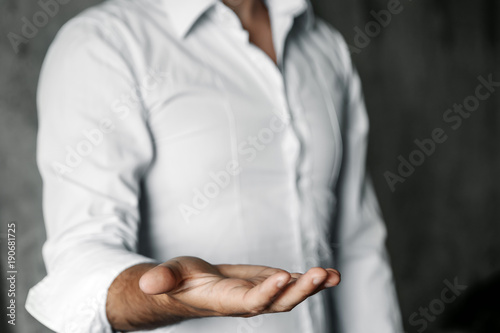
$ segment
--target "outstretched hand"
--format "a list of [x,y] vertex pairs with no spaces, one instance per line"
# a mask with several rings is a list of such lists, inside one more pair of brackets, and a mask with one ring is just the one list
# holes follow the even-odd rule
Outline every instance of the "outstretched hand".
[[338,285],[340,281],[340,273],[334,269],[317,267],[309,269],[305,274],[287,272],[280,269],[263,266],[249,265],[213,265],[199,258],[193,257],[177,257],[159,265],[143,274],[139,281],[140,289],[146,294],[153,295],[166,294],[172,300],[194,312],[198,312],[208,316],[236,316],[249,317],[266,313],[287,312],[310,296],[324,289]]

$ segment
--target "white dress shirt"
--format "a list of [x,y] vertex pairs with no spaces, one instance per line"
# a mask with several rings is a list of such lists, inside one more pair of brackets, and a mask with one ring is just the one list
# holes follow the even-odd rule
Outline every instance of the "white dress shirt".
[[264,52],[249,41],[249,36],[233,11],[218,0],[111,0],[78,15],[62,28],[46,56],[38,91],[39,127],[37,160],[44,184],[44,213],[47,235],[42,254],[49,274],[29,291],[26,308],[38,320],[56,332],[112,332],[104,310],[108,287],[120,272],[138,263],[161,262],[180,255],[196,256],[213,263],[256,264],[303,272],[314,265],[337,268],[342,274],[342,284],[309,298],[290,312],[248,318],[208,318],[189,320],[154,332],[264,332],[330,333],[335,325],[344,333],[401,333],[401,322],[385,245],[385,230],[374,193],[364,171],[368,125],[359,79],[352,65],[346,44],[338,32],[314,15],[308,0],[267,0],[274,44],[278,59],[278,67]]

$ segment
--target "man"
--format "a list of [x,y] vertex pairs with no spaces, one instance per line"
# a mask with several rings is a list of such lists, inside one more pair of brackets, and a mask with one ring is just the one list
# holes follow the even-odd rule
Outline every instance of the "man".
[[345,42],[335,30],[314,16],[307,0],[238,0],[221,2],[216,0],[111,0],[80,15],[64,26],[49,51],[41,75],[39,94],[39,133],[38,162],[44,182],[44,215],[48,237],[42,251],[49,275],[29,292],[26,308],[45,325],[58,332],[102,332],[156,329],[160,332],[329,332],[336,326],[342,332],[400,332],[400,318],[384,245],[385,231],[371,186],[364,173],[367,123],[359,79],[353,69]]

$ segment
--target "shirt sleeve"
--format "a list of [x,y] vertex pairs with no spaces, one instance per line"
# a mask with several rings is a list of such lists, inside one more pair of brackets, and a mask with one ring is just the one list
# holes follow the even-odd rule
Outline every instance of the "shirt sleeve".
[[347,70],[346,82],[343,143],[344,147],[344,156],[338,192],[339,211],[336,222],[337,234],[337,244],[336,253],[337,267],[342,275],[342,282],[333,291],[335,305],[338,316],[337,320],[342,333],[362,333],[369,332],[402,333],[403,329],[388,254],[385,246],[386,230],[374,190],[365,167],[369,124],[359,77],[353,66],[345,43],[342,38],[341,46]]
[[113,332],[106,316],[105,305],[108,289],[112,282],[123,270],[136,264],[155,261],[137,253],[138,232],[140,217],[138,204],[141,178],[153,159],[153,149],[144,111],[140,101],[141,92],[138,75],[127,58],[126,49],[119,44],[119,38],[113,34],[113,30],[104,28],[105,22],[89,18],[77,18],[66,24],[57,36],[48,53],[42,69],[38,93],[39,129],[37,147],[37,162],[43,181],[43,208],[47,239],[43,246],[43,257],[48,275],[29,291],[25,307],[37,320],[56,332]]

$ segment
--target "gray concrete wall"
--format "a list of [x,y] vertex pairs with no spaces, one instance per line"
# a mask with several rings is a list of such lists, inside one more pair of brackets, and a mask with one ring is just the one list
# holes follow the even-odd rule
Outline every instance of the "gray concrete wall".
[[[371,121],[371,137],[369,164],[388,227],[390,251],[407,331],[416,333],[416,327],[409,324],[409,315],[440,296],[444,280],[457,278],[462,283],[470,285],[500,270],[499,222],[500,178],[498,174],[500,167],[499,141],[500,137],[500,91],[481,103],[477,110],[455,130],[442,120],[446,110],[474,93],[480,75],[486,77],[490,74],[500,82],[499,53],[500,26],[498,22],[500,7],[497,0],[449,0],[419,1],[401,0],[401,7],[394,8],[390,23],[379,31],[373,30],[368,40],[359,40],[355,27],[365,31],[367,22],[374,29],[372,11],[386,10],[391,2],[374,0],[314,0],[316,11],[340,30],[353,48],[353,57],[364,83],[365,95]],[[3,327],[5,320],[0,321],[0,332],[49,332],[24,311],[23,305],[28,289],[44,276],[45,272],[41,256],[41,248],[45,235],[41,212],[41,182],[35,165],[36,119],[35,94],[40,67],[48,46],[62,24],[83,9],[101,1],[70,1],[16,53],[7,38],[9,32],[20,33],[23,17],[31,18],[40,8],[35,1],[19,0],[0,0],[0,204],[2,277],[5,270],[5,235],[7,222],[17,221],[18,307],[16,329]],[[397,172],[399,154],[406,158],[417,148],[413,140],[428,138],[435,128],[442,128],[448,138],[402,183],[396,184],[394,193],[389,187],[384,176],[386,171]],[[426,332],[436,332],[437,323],[430,323]],[[0,299],[5,298],[5,284]]]
[[[353,57],[362,77],[371,124],[369,164],[389,230],[389,245],[407,332],[414,332],[421,327],[408,324],[410,315],[439,297],[444,287],[443,281],[456,279],[470,286],[500,269],[500,200],[500,90],[479,105],[478,109],[455,130],[442,120],[446,110],[474,95],[478,81],[477,77],[492,74],[495,81],[500,82],[500,2],[495,0],[457,1],[442,0],[426,1],[401,0],[402,10],[393,16],[390,24],[373,37],[368,45],[354,50]],[[315,1],[318,13],[341,30],[349,44],[353,46],[364,45],[356,36],[355,27],[365,30],[367,23],[375,19],[370,11],[388,10],[388,1],[367,0],[337,1]],[[448,137],[404,183],[398,183],[392,193],[384,177],[386,171],[397,172],[399,154],[406,158],[417,148],[413,140],[429,138],[435,128],[442,128]],[[436,324],[430,322],[426,332],[436,332]]]

